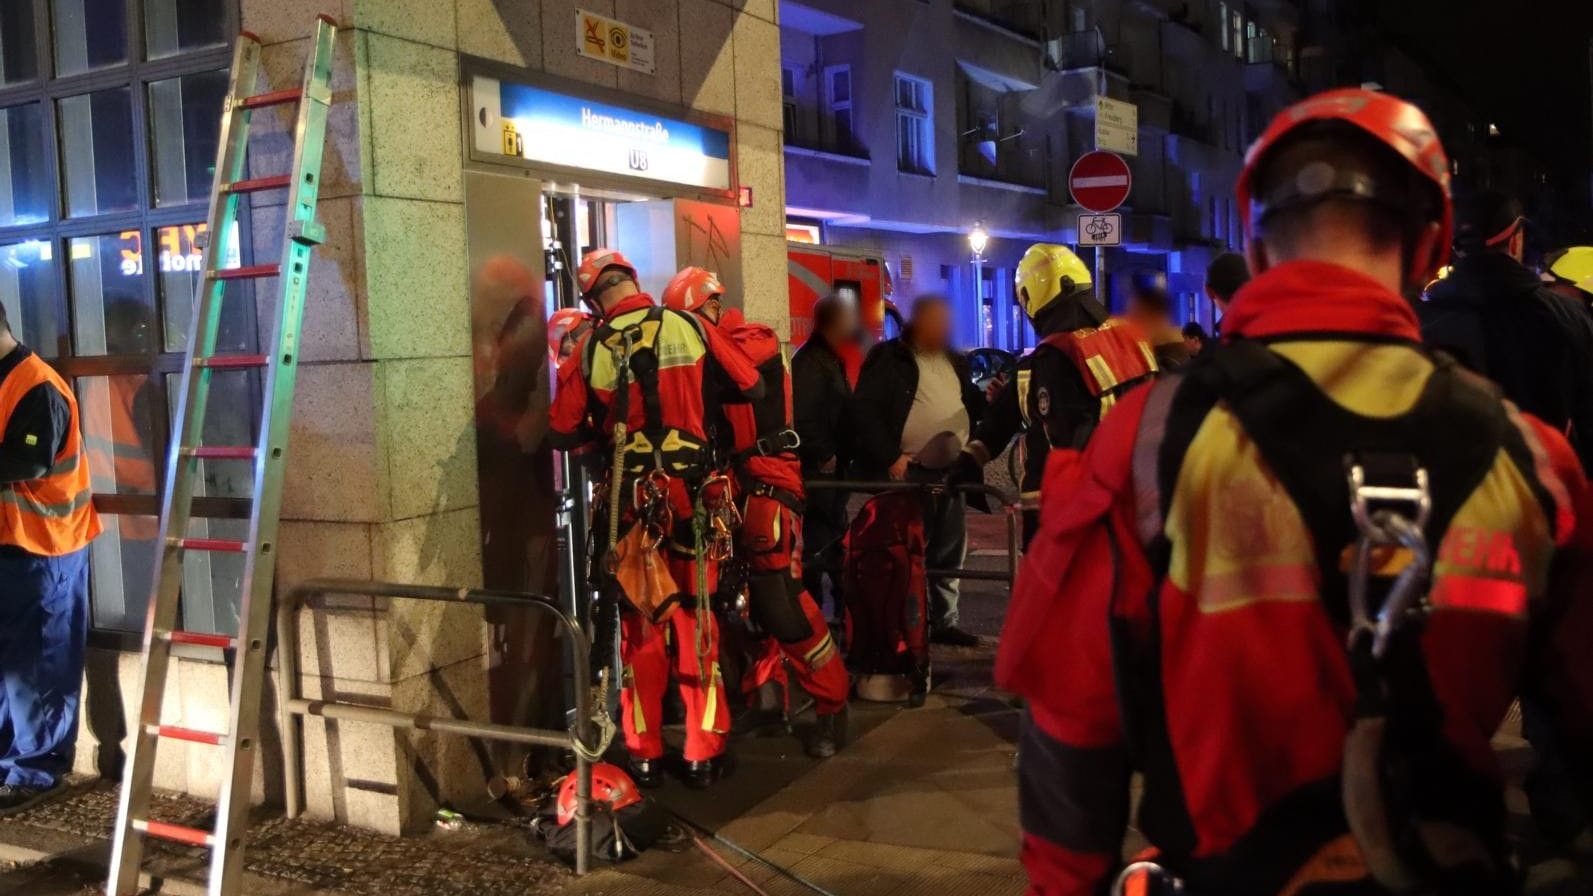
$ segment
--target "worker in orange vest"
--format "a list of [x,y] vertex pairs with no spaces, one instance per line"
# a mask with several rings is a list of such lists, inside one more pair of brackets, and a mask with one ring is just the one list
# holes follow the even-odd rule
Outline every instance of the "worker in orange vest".
[[0,498],[0,816],[15,813],[61,793],[73,759],[89,612],[87,545],[102,529],[92,503],[90,475],[82,444],[77,403],[71,389],[55,371],[16,339],[0,306]]

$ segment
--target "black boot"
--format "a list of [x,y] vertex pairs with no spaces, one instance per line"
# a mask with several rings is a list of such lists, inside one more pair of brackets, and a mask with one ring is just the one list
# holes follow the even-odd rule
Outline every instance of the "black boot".
[[810,757],[824,759],[834,756],[846,744],[848,719],[849,714],[848,707],[843,705],[836,713],[817,715],[815,728],[807,746],[806,752]]
[[734,760],[728,752],[707,760],[687,761],[682,780],[690,789],[705,790],[722,778],[729,777],[734,768]]
[[630,775],[639,787],[646,789],[655,789],[663,785],[663,778],[662,763],[660,759],[640,759],[632,758],[630,762]]

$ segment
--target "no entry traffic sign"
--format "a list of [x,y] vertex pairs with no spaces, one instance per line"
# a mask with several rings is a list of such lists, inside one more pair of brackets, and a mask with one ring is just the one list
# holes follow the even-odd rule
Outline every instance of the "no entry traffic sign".
[[1118,154],[1102,151],[1093,151],[1082,156],[1074,163],[1069,175],[1069,189],[1074,202],[1089,211],[1099,213],[1111,212],[1127,200],[1132,186],[1132,176],[1128,164]]

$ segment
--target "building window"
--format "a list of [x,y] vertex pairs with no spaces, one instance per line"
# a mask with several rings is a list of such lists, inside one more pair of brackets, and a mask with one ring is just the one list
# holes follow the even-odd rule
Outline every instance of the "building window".
[[932,88],[928,81],[898,73],[895,76],[895,98],[898,144],[898,164],[900,170],[923,174],[934,174],[933,143],[933,131],[931,122]]
[[[97,505],[107,530],[91,547],[92,626],[101,631],[137,631],[143,627],[155,561],[161,475],[200,270],[200,256],[231,54],[227,36],[238,32],[237,0],[0,0],[0,298],[18,336],[75,385]],[[181,623],[187,629],[228,633],[237,630],[239,557],[187,564]],[[250,475],[243,462],[204,462],[191,536],[228,537],[245,527]],[[259,351],[260,331],[251,288],[231,284],[218,342],[223,351]],[[258,407],[259,377],[251,371],[215,374],[213,408]],[[220,412],[207,421],[207,443],[244,444],[254,441],[254,420]],[[247,256],[249,207],[243,206],[244,229],[224,235],[224,260],[236,266]]]
[[1242,11],[1236,7],[1230,10],[1229,19],[1231,34],[1229,47],[1236,57],[1243,59],[1245,51],[1244,20]]
[[795,83],[797,76],[797,72],[794,68],[782,67],[782,93],[783,127],[787,142],[794,143],[800,143],[797,132],[798,108],[795,90]]
[[1231,41],[1230,32],[1227,24],[1229,20],[1229,7],[1227,3],[1219,3],[1218,28],[1221,49],[1225,52],[1231,51]]
[[824,69],[827,131],[826,138],[831,148],[843,152],[850,152],[855,149],[852,74],[850,65],[831,65]]

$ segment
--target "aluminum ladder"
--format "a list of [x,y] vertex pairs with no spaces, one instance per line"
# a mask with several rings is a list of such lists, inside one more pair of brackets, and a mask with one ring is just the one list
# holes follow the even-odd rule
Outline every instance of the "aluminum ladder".
[[[320,16],[301,89],[255,93],[261,60],[260,39],[246,31],[238,37],[223,118],[203,252],[203,278],[196,292],[180,400],[173,417],[173,435],[166,459],[158,557],[143,644],[141,697],[120,797],[107,892],[113,896],[137,894],[144,848],[149,837],[211,849],[208,894],[230,896],[240,892],[253,771],[256,757],[282,490],[303,312],[312,249],[324,241],[324,229],[315,218],[328,110],[336,20]],[[149,817],[156,749],[163,739],[211,746],[219,750],[222,779],[214,830],[195,829]],[[174,644],[226,649],[231,665],[229,729],[210,732],[163,724],[161,716]],[[234,637],[178,629],[185,556],[190,552],[221,552],[243,555],[238,636]],[[202,460],[250,461],[253,489],[245,540],[188,537],[196,479]],[[269,279],[277,282],[275,329],[268,355],[217,354],[221,310],[229,281]],[[263,370],[256,445],[201,445],[212,376],[216,371]],[[283,244],[279,263],[223,268],[243,194],[287,190]],[[292,171],[286,175],[246,178],[250,127],[254,110],[297,105]]]

